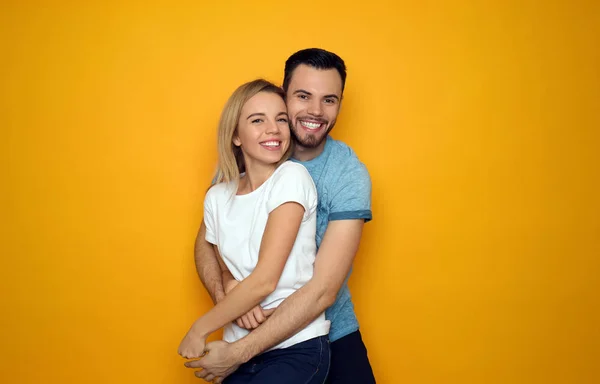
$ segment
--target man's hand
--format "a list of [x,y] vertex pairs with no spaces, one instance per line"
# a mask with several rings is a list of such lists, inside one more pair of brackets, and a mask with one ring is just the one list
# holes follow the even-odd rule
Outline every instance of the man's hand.
[[188,359],[197,358],[201,357],[205,351],[206,340],[206,336],[203,335],[195,331],[193,325],[182,341],[178,349],[178,353],[183,357]]
[[186,362],[185,366],[193,369],[202,368],[201,372],[196,370],[195,375],[199,378],[216,383],[220,383],[228,376],[237,370],[240,365],[244,362],[235,347],[235,344],[231,344],[224,341],[215,341],[210,343],[206,344],[205,350],[207,353],[202,359]]

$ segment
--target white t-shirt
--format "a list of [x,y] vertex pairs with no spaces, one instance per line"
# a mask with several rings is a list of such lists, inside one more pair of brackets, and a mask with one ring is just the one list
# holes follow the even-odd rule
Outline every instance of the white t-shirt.
[[[204,218],[206,229],[206,240],[217,246],[224,262],[235,279],[241,281],[252,273],[258,262],[259,252],[269,213],[286,202],[296,202],[303,206],[305,210],[298,234],[275,291],[268,296],[260,305],[266,309],[275,308],[287,297],[304,285],[312,278],[316,251],[316,226],[317,192],[313,181],[305,166],[288,161],[277,168],[271,176],[257,189],[245,195],[237,195],[237,182],[215,184],[206,194],[204,206]],[[312,338],[328,334],[330,324],[323,313],[300,332],[271,349],[285,348]],[[248,331],[231,322],[224,330],[224,340],[231,343],[247,335]]]

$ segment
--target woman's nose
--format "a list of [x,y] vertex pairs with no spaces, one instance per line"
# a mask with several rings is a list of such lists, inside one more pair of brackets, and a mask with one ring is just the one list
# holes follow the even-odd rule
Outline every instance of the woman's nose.
[[273,121],[269,121],[267,124],[267,126],[266,133],[275,134],[280,132],[280,129],[277,123]]

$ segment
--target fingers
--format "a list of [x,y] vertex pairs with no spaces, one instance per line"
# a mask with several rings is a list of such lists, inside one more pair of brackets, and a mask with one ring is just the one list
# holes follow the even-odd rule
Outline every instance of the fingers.
[[263,309],[259,306],[256,306],[246,314],[235,320],[235,324],[241,328],[249,330],[255,329],[267,319],[275,310],[275,308],[271,309]]
[[221,383],[223,379],[212,374],[205,370],[200,370],[202,371],[198,371],[194,372],[195,376],[208,382],[219,383]]
[[202,371],[198,371],[194,372],[195,376],[201,379],[203,379],[207,381],[209,381],[207,377],[210,376],[211,376],[215,377],[207,371],[205,370],[200,370]]
[[252,326],[248,318],[248,315],[246,314],[241,317],[243,325],[244,324],[244,329],[252,329]]
[[258,327],[259,326],[259,322],[256,320],[255,315],[253,310],[251,310],[246,316],[248,317],[251,327],[251,329],[254,329]]
[[180,353],[181,356],[186,359],[196,359],[201,357],[204,355],[190,351],[185,351]]
[[245,327],[242,321],[241,317],[237,319],[236,320],[235,322],[237,326],[241,328],[245,328]]
[[256,318],[257,325],[262,324],[266,319],[266,317],[264,316],[262,308],[260,306],[256,306],[252,311],[254,315],[255,320]]
[[196,359],[198,360],[187,361],[189,362],[184,363],[184,366],[188,368],[202,368],[201,363],[201,359]]

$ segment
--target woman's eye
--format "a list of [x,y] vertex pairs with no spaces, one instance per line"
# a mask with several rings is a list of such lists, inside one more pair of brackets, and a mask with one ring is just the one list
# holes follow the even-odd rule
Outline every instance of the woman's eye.
[[262,119],[258,118],[259,119],[255,119],[250,122],[252,123],[258,123],[262,122]]
[[280,118],[278,121],[286,123],[288,122],[288,119],[284,118]]

